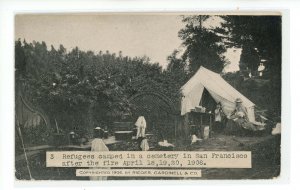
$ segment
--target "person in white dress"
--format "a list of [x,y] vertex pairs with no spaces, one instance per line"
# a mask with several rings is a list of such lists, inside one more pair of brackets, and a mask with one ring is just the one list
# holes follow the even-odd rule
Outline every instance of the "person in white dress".
[[[105,144],[102,139],[104,135],[104,130],[99,127],[96,127],[94,130],[94,138],[91,143],[91,151],[100,152],[105,151],[109,151],[109,150]],[[92,180],[107,180],[107,176],[90,176],[89,179]],[[100,169],[99,168],[93,168],[90,169]],[[106,168],[104,169],[108,169],[110,168]]]
[[135,125],[137,128],[137,132],[136,137],[140,150],[144,149],[142,147],[141,149],[142,142],[145,138],[146,140],[146,128],[147,126],[146,121],[144,117],[145,116],[139,116],[135,124]]
[[214,132],[218,132],[222,131],[225,127],[223,123],[222,118],[225,114],[224,114],[221,103],[220,102],[216,105],[216,109],[214,111],[214,121],[213,130]]

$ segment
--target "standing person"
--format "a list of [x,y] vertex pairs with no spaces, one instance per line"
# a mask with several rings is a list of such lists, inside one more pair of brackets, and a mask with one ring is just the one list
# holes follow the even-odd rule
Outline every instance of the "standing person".
[[141,147],[141,144],[143,140],[144,139],[146,138],[146,134],[145,133],[147,125],[146,126],[146,121],[144,117],[145,116],[139,116],[135,124],[135,125],[137,128],[137,132],[136,137],[139,147]]
[[[104,151],[109,151],[109,150],[105,144],[102,139],[104,135],[104,130],[99,127],[96,127],[94,130],[94,138],[91,143],[91,151],[101,152]],[[107,176],[89,176],[90,180],[107,180]],[[93,168],[91,169],[95,169],[97,168]]]
[[141,141],[140,145],[140,149],[143,151],[148,151],[150,149],[147,138],[144,137]]
[[263,76],[263,72],[265,69],[265,65],[264,67],[263,63],[260,63],[259,67],[258,68],[259,76],[262,77]]
[[215,111],[214,112],[214,129],[212,129],[216,132],[221,130],[225,127],[222,126],[222,116],[225,115],[222,109],[221,103],[219,102],[216,107]]

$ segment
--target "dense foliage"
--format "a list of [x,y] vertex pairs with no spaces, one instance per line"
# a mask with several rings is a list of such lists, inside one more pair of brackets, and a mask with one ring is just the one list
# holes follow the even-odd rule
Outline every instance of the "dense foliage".
[[108,51],[96,53],[89,51],[85,52],[76,47],[69,52],[61,45],[57,50],[52,46],[48,51],[46,44],[37,42],[29,43],[18,40],[15,45],[16,57],[16,77],[17,83],[22,83],[26,96],[30,101],[44,109],[47,114],[52,118],[52,124],[55,118],[60,126],[66,129],[70,129],[76,127],[101,125],[110,122],[113,118],[120,117],[131,114],[131,105],[128,100],[133,95],[139,92],[148,91],[152,91],[163,94],[178,104],[180,96],[179,89],[183,82],[180,78],[178,83],[175,75],[170,71],[163,71],[161,67],[157,63],[153,64],[147,57],[138,58],[138,57],[131,58],[127,56],[123,56],[121,52],[117,55]]

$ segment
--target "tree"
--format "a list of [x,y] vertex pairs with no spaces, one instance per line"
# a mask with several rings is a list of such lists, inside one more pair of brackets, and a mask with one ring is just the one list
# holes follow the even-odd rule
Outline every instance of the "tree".
[[[266,71],[270,72],[269,73],[270,79],[270,88],[272,96],[272,104],[274,112],[280,113],[281,107],[281,73],[282,43],[281,16],[221,16],[224,22],[221,24],[221,28],[217,28],[215,31],[226,37],[226,47],[232,47],[243,48],[245,52],[247,48],[248,49],[257,49],[257,53],[260,59],[266,60],[265,63]],[[249,61],[248,64],[250,67],[255,68],[258,61]],[[255,56],[254,53],[250,52],[251,56]]]
[[15,61],[16,75],[16,79],[17,81],[21,79],[20,78],[24,76],[26,72],[26,66],[25,57],[25,53],[23,49],[22,44],[19,38],[15,43]]
[[245,72],[243,71],[248,71],[246,72],[247,74],[251,73],[253,77],[254,76],[256,72],[257,74],[257,69],[260,63],[260,58],[258,53],[255,48],[250,45],[247,44],[243,45],[243,46],[240,59],[239,64],[240,71]]
[[170,78],[180,86],[179,88],[187,81],[189,76],[187,72],[187,65],[185,61],[181,58],[178,58],[179,51],[178,50],[174,50],[172,54],[167,58],[168,62],[167,68],[165,72],[165,73],[169,75]]
[[210,16],[199,15],[197,16],[193,16],[183,17],[182,21],[186,24],[184,28],[179,31],[179,37],[183,40],[183,44],[186,48],[186,49],[182,57],[183,59],[189,61],[190,72],[194,73],[198,70],[201,65],[207,68],[216,72],[221,72],[223,69],[226,62],[224,54],[226,50],[222,42],[222,36],[219,36],[215,31],[208,27],[204,27],[204,23]]

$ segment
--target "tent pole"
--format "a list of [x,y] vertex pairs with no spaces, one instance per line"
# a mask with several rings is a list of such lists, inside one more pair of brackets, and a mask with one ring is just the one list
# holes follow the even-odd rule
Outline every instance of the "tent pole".
[[177,146],[176,142],[177,136],[176,130],[177,132],[177,117],[175,115],[175,135],[174,133],[175,137],[175,143]]
[[31,173],[29,165],[29,160],[28,162],[27,154],[25,149],[25,145],[24,144],[22,135],[20,127],[18,125],[18,130],[22,145],[24,153],[25,158],[28,171],[31,181],[33,179]]
[[55,117],[55,121],[57,132],[58,134],[59,132],[59,130],[58,125]]

